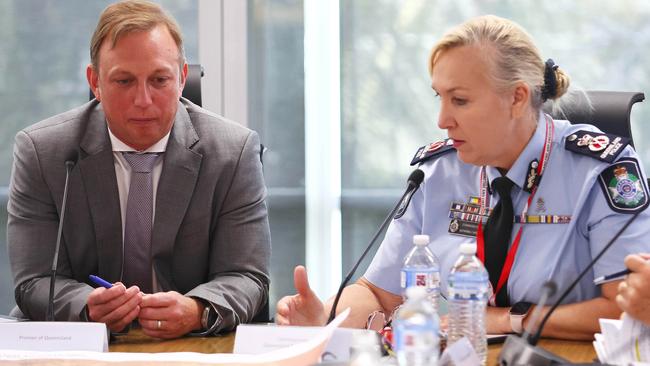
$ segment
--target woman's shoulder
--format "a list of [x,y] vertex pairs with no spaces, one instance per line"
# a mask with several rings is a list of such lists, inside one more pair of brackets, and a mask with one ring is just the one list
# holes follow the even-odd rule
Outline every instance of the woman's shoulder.
[[633,148],[631,146],[631,139],[626,137],[616,135],[603,132],[595,126],[587,124],[572,124],[568,121],[562,120],[554,120],[555,132],[554,142],[559,150],[564,154],[581,158],[578,160],[590,161],[595,165],[607,165],[611,164],[624,156],[635,155]]
[[411,167],[415,165],[425,173],[425,179],[429,178],[432,176],[441,174],[447,177],[463,175],[470,170],[477,167],[463,162],[458,158],[456,150],[453,146],[453,140],[449,139],[445,139],[439,141],[433,142],[418,148],[410,163]]

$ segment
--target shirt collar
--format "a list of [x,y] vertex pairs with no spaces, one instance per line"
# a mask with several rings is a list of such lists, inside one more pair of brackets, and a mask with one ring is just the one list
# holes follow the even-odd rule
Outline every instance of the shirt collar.
[[131,147],[116,137],[108,127],[109,136],[111,143],[113,152],[131,152],[154,153],[158,153],[165,152],[171,131],[164,136],[157,142],[148,148],[143,151],[139,151]]
[[[520,188],[524,187],[527,176],[530,163],[535,159],[539,160],[544,146],[545,132],[546,128],[545,117],[544,113],[540,111],[538,117],[537,126],[533,135],[506,175],[510,179]],[[496,178],[501,176],[501,175],[497,168],[489,166],[486,168],[487,174],[488,182],[492,182]]]

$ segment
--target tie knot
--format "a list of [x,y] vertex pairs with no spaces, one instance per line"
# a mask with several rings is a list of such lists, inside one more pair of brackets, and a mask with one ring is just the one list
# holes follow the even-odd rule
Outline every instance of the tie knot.
[[129,163],[131,167],[134,172],[143,173],[149,173],[152,171],[159,154],[151,153],[137,154],[139,153],[123,153],[125,160]]
[[504,176],[493,179],[492,186],[497,192],[501,198],[508,197],[509,199],[511,190],[515,183],[508,178]]

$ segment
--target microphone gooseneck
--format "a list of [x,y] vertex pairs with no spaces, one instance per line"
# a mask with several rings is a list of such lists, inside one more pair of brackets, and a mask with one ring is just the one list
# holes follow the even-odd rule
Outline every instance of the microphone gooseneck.
[[59,252],[65,213],[67,205],[68,182],[70,173],[76,162],[72,160],[68,160],[65,162],[66,172],[66,176],[64,186],[62,203],[57,236],[51,270],[48,302],[48,306],[46,316],[46,321],[54,321],[54,286],[58,263]]
[[523,339],[528,340],[537,323],[542,314],[542,309],[546,304],[549,298],[555,295],[557,291],[557,286],[555,282],[549,279],[542,287],[541,295],[537,305],[533,311],[531,315],[529,320],[528,325],[525,329],[521,337]]
[[327,323],[329,324],[335,317],[337,306],[343,291],[351,279],[360,264],[373,246],[379,236],[385,229],[392,218],[400,218],[395,214],[399,209],[402,214],[405,212],[409,205],[412,194],[418,189],[424,178],[424,172],[419,169],[415,169],[409,176],[407,183],[407,188],[403,195],[384,220],[370,241],[367,247],[343,280],[338,290],[333,303]]

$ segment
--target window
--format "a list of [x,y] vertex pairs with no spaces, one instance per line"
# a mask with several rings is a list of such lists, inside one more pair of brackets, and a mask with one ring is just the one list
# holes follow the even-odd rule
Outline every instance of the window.
[[273,317],[276,302],[283,296],[294,292],[293,285],[293,268],[298,264],[305,264],[305,151],[303,40],[304,33],[302,0],[257,0],[249,2],[248,72],[249,76],[249,127],[259,132],[263,143],[268,149],[264,155],[264,173],[268,191],[268,203],[272,240],[270,306]]

